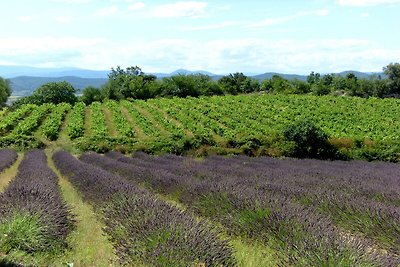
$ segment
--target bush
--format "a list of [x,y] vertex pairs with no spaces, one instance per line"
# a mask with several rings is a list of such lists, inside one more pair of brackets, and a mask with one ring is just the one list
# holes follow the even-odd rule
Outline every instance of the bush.
[[294,142],[295,145],[291,155],[288,155],[300,158],[334,159],[341,158],[337,149],[331,145],[328,141],[328,136],[323,130],[319,128],[312,122],[308,120],[302,120],[289,125],[285,128],[283,133],[286,140],[289,141]]

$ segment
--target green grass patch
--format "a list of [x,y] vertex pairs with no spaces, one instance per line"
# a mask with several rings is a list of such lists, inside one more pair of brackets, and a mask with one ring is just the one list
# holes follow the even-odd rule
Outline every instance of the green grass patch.
[[13,214],[4,220],[3,218],[0,224],[0,248],[2,252],[7,253],[13,250],[20,250],[28,252],[42,251],[48,248],[49,241],[46,236],[46,231],[47,227],[41,221],[39,215],[22,213],[17,212]]

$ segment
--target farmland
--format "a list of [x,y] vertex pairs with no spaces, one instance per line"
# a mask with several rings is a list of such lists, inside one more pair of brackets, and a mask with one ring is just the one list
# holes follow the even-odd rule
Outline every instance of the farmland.
[[150,153],[164,153],[205,155],[210,154],[236,154],[285,156],[289,145],[282,137],[282,133],[287,125],[295,121],[311,120],[329,136],[330,142],[350,158],[371,159],[398,161],[400,153],[399,124],[400,102],[395,99],[358,98],[326,96],[322,97],[308,96],[252,94],[252,95],[203,97],[193,98],[152,99],[147,101],[107,101],[103,103],[95,102],[88,106],[80,102],[72,107],[67,104],[37,106],[33,105],[25,105],[15,111],[2,112],[0,124],[0,147],[12,147],[18,150],[29,148],[60,147],[68,150],[105,152],[115,150],[124,152],[143,151]]
[[[77,157],[65,151],[33,150],[20,155],[23,161],[17,162],[18,154],[12,150],[1,150],[0,170],[17,169],[0,196],[0,254],[3,264],[24,264],[60,266],[70,263],[80,266],[94,265],[163,266],[398,266],[400,262],[400,196],[399,165],[394,163],[355,161],[324,161],[309,159],[275,159],[268,157],[253,158],[245,156],[213,156],[202,159],[167,154],[155,156],[139,152],[131,156],[114,151],[103,154],[86,152]],[[96,229],[96,237],[106,237],[90,242],[92,246],[102,249],[103,256],[96,255],[96,251],[87,251],[83,255],[73,248],[92,236],[81,229],[85,223]],[[86,204],[95,215],[91,218],[81,216],[75,206],[78,201]]]
[[[0,265],[20,266],[171,266],[400,266],[400,164],[400,149],[399,129],[400,101],[392,99],[251,94],[250,95],[140,100],[95,102],[87,106],[82,101],[74,105],[66,104],[24,105],[16,110],[1,110],[0,116]],[[294,122],[313,123],[329,137],[328,141],[346,160],[327,161],[286,157],[293,148],[293,143],[286,139],[285,130]],[[366,162],[359,159],[392,161]]]

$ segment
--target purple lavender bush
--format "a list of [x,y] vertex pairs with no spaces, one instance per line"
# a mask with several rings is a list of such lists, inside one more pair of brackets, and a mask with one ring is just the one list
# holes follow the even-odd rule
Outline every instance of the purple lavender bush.
[[231,158],[217,157],[209,157],[202,161],[188,159],[184,160],[176,160],[168,156],[152,156],[141,153],[129,158],[117,152],[108,152],[106,157],[92,153],[83,154],[81,159],[123,176],[130,181],[143,184],[160,193],[167,194],[175,193],[174,189],[179,188],[179,200],[187,205],[192,211],[222,223],[232,235],[242,235],[268,243],[272,240],[278,250],[288,257],[282,260],[282,265],[310,266],[398,266],[400,262],[398,254],[399,242],[399,179],[400,168],[397,164],[355,162],[306,160],[259,158],[252,158],[237,156]]
[[232,250],[226,241],[221,239],[218,231],[204,221],[197,221],[191,214],[182,211],[171,205],[157,198],[147,191],[138,187],[136,183],[129,182],[120,176],[108,172],[102,169],[78,160],[66,152],[57,152],[52,156],[57,167],[83,194],[85,199],[94,205],[106,225],[105,231],[110,237],[122,262],[126,264],[132,264],[140,262],[157,266],[235,266],[235,261],[232,255]]
[[0,152],[0,172],[9,167],[15,162],[18,157],[18,155],[14,150],[8,149],[1,149]]
[[67,245],[66,238],[74,226],[73,216],[63,200],[58,187],[58,176],[48,167],[46,157],[43,151],[39,150],[33,150],[26,153],[19,167],[18,172],[15,178],[3,194],[0,195],[0,236],[2,237],[0,243],[0,250],[6,253],[11,250],[22,250],[28,252],[32,252],[53,250],[57,248],[65,248]]

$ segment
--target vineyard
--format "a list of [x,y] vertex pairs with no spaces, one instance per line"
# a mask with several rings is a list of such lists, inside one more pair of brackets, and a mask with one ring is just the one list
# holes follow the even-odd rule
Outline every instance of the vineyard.
[[[356,161],[333,161],[282,159],[263,157],[254,158],[240,155],[231,157],[215,156],[199,159],[168,154],[156,156],[138,152],[130,156],[115,151],[104,154],[86,152],[76,157],[65,151],[33,150],[20,154],[4,148],[0,153],[0,265],[11,266],[346,266],[374,266],[395,267],[400,265],[400,165],[392,163]],[[94,214],[93,218],[82,216],[82,209],[87,209]],[[85,227],[98,228],[96,234],[85,232]]]
[[324,97],[307,96],[254,94],[250,95],[189,98],[153,99],[146,101],[107,101],[103,103],[95,102],[88,106],[80,102],[72,107],[67,104],[47,104],[40,106],[26,105],[12,112],[3,110],[0,114],[0,147],[9,147],[19,150],[48,147],[60,147],[68,150],[105,152],[115,150],[123,152],[142,151],[155,154],[166,152],[177,154],[194,153],[198,155],[205,155],[210,153],[285,156],[288,145],[282,137],[282,132],[287,125],[297,121],[310,120],[328,134],[331,143],[353,158],[389,160],[398,161],[400,157],[400,123],[398,119],[400,114],[400,101],[395,99],[357,98],[328,96]]

